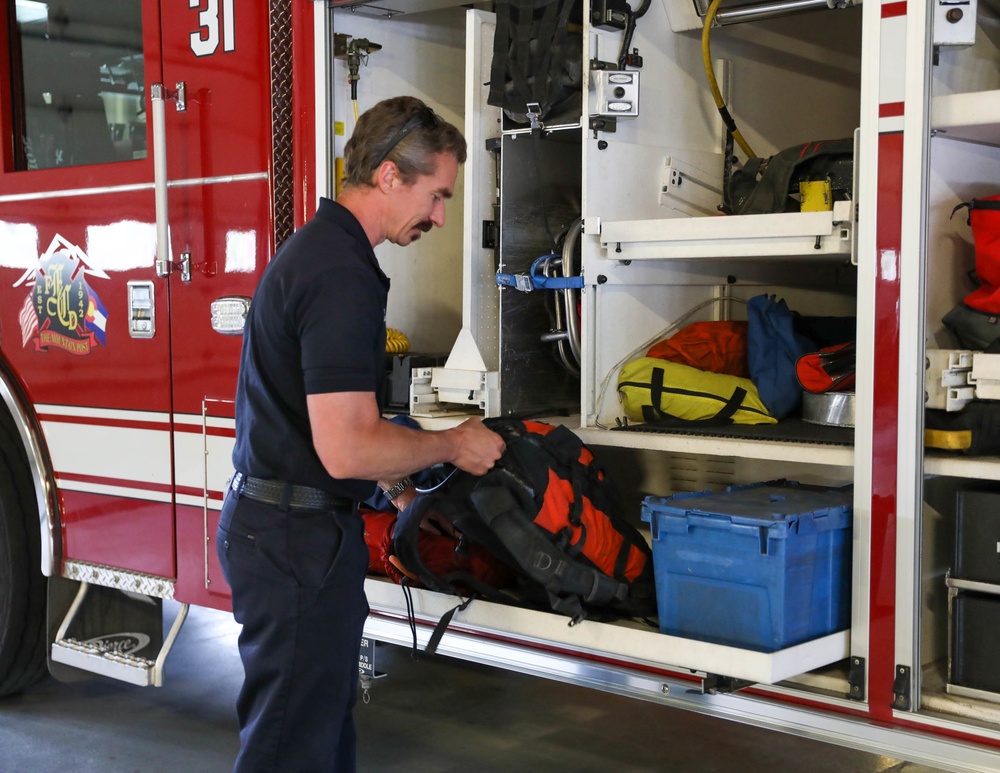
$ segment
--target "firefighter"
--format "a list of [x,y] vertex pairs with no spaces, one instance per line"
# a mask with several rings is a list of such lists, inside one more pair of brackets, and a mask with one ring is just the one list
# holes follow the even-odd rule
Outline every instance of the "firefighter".
[[357,692],[359,647],[368,608],[363,585],[369,557],[356,504],[376,494],[376,481],[398,507],[413,496],[408,474],[444,461],[475,474],[484,474],[502,454],[504,441],[475,418],[441,432],[422,432],[382,420],[388,281],[372,249],[385,240],[404,247],[444,221],[444,201],[452,196],[459,165],[466,160],[466,143],[459,131],[414,97],[396,97],[382,101],[362,115],[345,150],[345,187],[337,202],[322,198],[316,215],[278,250],[258,285],[245,326],[236,399],[235,473],[219,522],[217,549],[232,595],[234,617],[243,626],[238,643],[246,676],[237,701],[241,743],[235,771],[355,771],[355,733],[352,714]]

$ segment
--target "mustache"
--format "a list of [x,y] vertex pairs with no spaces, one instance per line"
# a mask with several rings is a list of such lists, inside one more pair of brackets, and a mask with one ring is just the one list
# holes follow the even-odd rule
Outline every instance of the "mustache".
[[425,220],[415,225],[415,227],[425,233],[428,233],[433,227],[433,223],[429,220]]

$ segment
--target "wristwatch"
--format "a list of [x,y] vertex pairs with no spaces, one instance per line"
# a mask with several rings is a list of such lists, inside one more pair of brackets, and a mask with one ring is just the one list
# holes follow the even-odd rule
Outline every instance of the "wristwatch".
[[412,480],[409,476],[405,476],[387,489],[383,489],[384,494],[391,502],[414,485]]

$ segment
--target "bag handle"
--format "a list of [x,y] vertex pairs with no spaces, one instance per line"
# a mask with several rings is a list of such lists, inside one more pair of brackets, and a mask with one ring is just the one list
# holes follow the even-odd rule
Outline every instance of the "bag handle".
[[664,380],[665,372],[663,368],[653,368],[650,384],[628,384],[648,388],[650,392],[651,404],[642,406],[643,420],[648,423],[655,423],[664,426],[725,426],[733,423],[733,417],[742,405],[747,393],[746,389],[737,386],[726,402],[714,416],[697,420],[686,420],[677,418],[666,413],[659,407],[664,394],[669,391],[664,386]]
[[960,209],[964,207],[968,208],[967,225],[971,226],[971,213],[973,209],[986,210],[1000,210],[1000,199],[992,199],[988,200],[976,199],[971,199],[970,201],[962,202],[955,206],[949,219]]

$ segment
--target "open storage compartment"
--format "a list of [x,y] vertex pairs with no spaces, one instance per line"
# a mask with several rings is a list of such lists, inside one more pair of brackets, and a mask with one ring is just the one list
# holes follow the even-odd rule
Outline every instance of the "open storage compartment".
[[[632,43],[643,58],[638,116],[617,118],[614,132],[594,130],[601,105],[592,89],[588,107],[590,127],[583,140],[583,210],[582,261],[585,274],[580,436],[593,447],[613,448],[624,461],[642,468],[642,492],[656,497],[785,477],[833,487],[853,483],[854,436],[850,427],[810,427],[795,416],[783,424],[659,432],[617,431],[621,412],[616,393],[618,369],[656,339],[697,320],[746,320],[745,301],[762,293],[784,298],[791,310],[817,316],[855,317],[858,272],[854,255],[858,209],[855,192],[826,211],[722,216],[718,210],[723,201],[726,137],[702,64],[700,32],[674,31],[666,14],[654,5],[637,23]],[[793,145],[855,136],[860,119],[862,9],[852,8],[716,28],[710,40],[715,72],[732,113],[756,155],[767,157]],[[743,649],[719,673],[764,684],[795,679],[791,689],[861,698],[864,687],[852,688],[850,670],[851,630],[845,630],[769,654]],[[663,662],[711,672],[718,661],[698,662],[718,645],[663,634],[670,643],[659,647]],[[620,37],[607,30],[591,28],[584,57],[590,63],[615,60]],[[743,657],[771,659],[772,681],[741,667]],[[724,474],[685,476],[684,469],[726,467]],[[802,675],[821,669],[824,676],[813,681]],[[793,93],[797,109],[783,109]]]
[[[712,99],[701,59],[700,30],[672,30],[665,2],[653,2],[637,23],[630,45],[643,57],[639,77],[637,115],[606,120],[588,83],[600,83],[620,56],[622,31],[584,21],[582,37],[584,76],[582,115],[554,112],[554,124],[531,128],[515,124],[485,100],[492,32],[489,13],[470,11],[466,106],[470,159],[466,166],[466,298],[462,334],[447,365],[428,379],[441,382],[481,370],[495,377],[496,395],[480,401],[478,384],[451,390],[488,415],[536,413],[572,428],[626,485],[631,517],[639,529],[642,498],[784,478],[836,488],[854,483],[854,437],[850,427],[805,426],[794,416],[785,426],[798,425],[797,434],[675,432],[614,432],[616,370],[629,352],[677,321],[747,318],[742,301],[764,293],[783,298],[793,311],[840,318],[857,315],[857,267],[853,261],[859,213],[856,193],[825,211],[719,216],[727,151],[723,123]],[[866,618],[863,592],[850,612],[850,627],[766,652],[665,634],[641,623],[584,621],[573,627],[560,615],[477,600],[456,615],[440,642],[440,652],[589,683],[593,669],[609,668],[616,673],[673,673],[708,686],[720,679],[809,693],[810,698],[854,708],[865,695],[863,670],[851,674],[852,633]],[[758,156],[766,157],[797,144],[841,138],[853,140],[860,121],[862,9],[848,7],[718,28],[711,39],[715,68],[732,113]],[[565,228],[579,228],[577,251],[583,287],[569,304],[579,315],[579,375],[561,366],[542,305],[545,291],[520,292],[509,284],[497,290],[494,274],[525,275]],[[410,609],[401,588],[387,581],[370,577],[366,587],[372,612],[366,631],[375,639],[424,646],[440,618],[460,602],[456,597],[414,588]],[[429,422],[447,421],[444,401],[428,408]],[[868,587],[864,568],[854,568],[852,585]],[[857,538],[846,546],[848,553],[860,550]],[[789,110],[787,95],[794,93],[796,107]]]
[[[919,559],[913,600],[919,634],[914,666],[922,675],[914,708],[921,711],[929,722],[953,729],[973,727],[993,738],[1000,738],[1000,686],[984,676],[995,669],[995,661],[986,668],[982,660],[984,644],[991,640],[996,586],[978,570],[995,559],[998,535],[991,508],[981,506],[995,498],[1000,487],[1000,457],[925,448],[922,458],[923,505],[917,525],[916,548]],[[1000,13],[994,3],[984,2],[979,4],[975,45],[937,50],[931,73],[932,87],[928,107],[931,136],[928,155],[923,296],[926,316],[924,342],[926,349],[969,350],[941,320],[975,288],[972,278],[976,255],[965,209],[951,215],[958,203],[1000,194],[1000,50],[997,33],[1000,28]]]
[[[545,291],[520,292],[512,277],[499,291],[495,322],[467,318],[465,325],[487,369],[498,372],[499,415],[549,408],[548,419],[569,425],[600,455],[608,456],[610,474],[630,477],[629,510],[638,528],[641,498],[785,477],[816,485],[839,486],[853,483],[854,437],[850,428],[805,427],[795,416],[785,424],[798,432],[682,433],[615,432],[616,372],[628,352],[703,303],[687,320],[747,318],[741,300],[767,293],[785,299],[792,311],[839,318],[856,316],[857,270],[853,260],[858,209],[855,191],[828,210],[720,217],[727,140],[701,61],[700,31],[673,31],[664,3],[654,2],[638,21],[630,44],[642,57],[639,79],[637,116],[603,116],[599,92],[619,58],[623,35],[612,27],[583,24],[584,99],[582,116],[555,110],[552,124],[529,129],[485,103],[487,53],[471,50],[467,103],[477,111],[465,130],[471,141],[466,212],[468,275],[474,277],[472,311],[491,308],[484,285],[494,272],[524,276],[575,216],[581,218],[578,252],[584,284],[574,305],[580,317],[579,376],[558,367],[553,334],[539,321]],[[711,38],[717,73],[736,120],[759,156],[767,157],[796,144],[842,138],[853,141],[859,124],[861,73],[861,9],[848,7],[718,28]],[[844,700],[864,694],[848,682],[851,630],[840,630],[767,653],[658,633],[640,625],[588,621],[571,628],[557,615],[476,601],[456,616],[441,642],[473,653],[480,644],[462,637],[470,633],[527,647],[632,667],[692,670],[758,684],[775,684],[837,663],[820,688]],[[405,644],[412,640],[401,590],[371,579],[368,593],[381,633]],[[412,594],[418,642],[458,600],[425,590]],[[473,13],[470,46],[493,46],[489,14]],[[796,93],[797,109],[785,110],[788,93]],[[568,386],[574,400],[562,403]]]
[[[709,700],[687,706],[764,725],[783,711],[773,726],[946,766],[992,770],[1000,737],[999,705],[949,690],[950,601],[980,591],[953,575],[958,489],[1000,481],[1000,458],[922,452],[919,441],[924,346],[945,348],[940,318],[970,290],[971,243],[963,217],[947,218],[957,202],[993,193],[1000,176],[1000,87],[996,0],[979,2],[980,24],[986,31],[972,48],[931,48],[933,7],[875,3],[723,25],[713,30],[711,64],[730,112],[754,153],[727,147],[725,129],[704,73],[699,16],[707,2],[652,0],[624,48],[622,30],[592,14],[615,4],[583,1],[575,31],[582,35],[582,109],[560,109],[536,128],[518,124],[487,103],[493,15],[471,10],[465,103],[470,160],[466,165],[463,329],[440,379],[450,398],[428,406],[429,423],[526,411],[572,428],[625,486],[636,526],[644,496],[666,497],[782,478],[825,487],[854,486],[850,627],[767,653],[663,633],[638,623],[585,621],[572,627],[564,616],[477,600],[456,615],[439,644],[442,653],[666,703],[698,693]],[[616,378],[623,363],[690,321],[746,320],[745,300],[772,294],[802,314],[858,319],[857,428],[807,426],[795,416],[767,427],[621,431]],[[855,138],[855,190],[826,211],[720,216],[728,155],[767,157],[803,142]],[[548,327],[541,289],[519,294],[515,277],[498,290],[496,272],[523,276],[577,215],[581,222],[576,250],[584,285],[568,303],[579,315],[579,375],[561,367],[553,347],[562,332]],[[398,585],[372,577],[366,585],[373,612],[366,631],[378,640],[423,647],[441,617],[459,605],[459,598],[414,588],[409,603]],[[629,110],[609,113],[619,69],[628,73]],[[757,15],[759,2],[726,1],[722,13]],[[748,690],[729,696],[712,695],[720,685]]]

